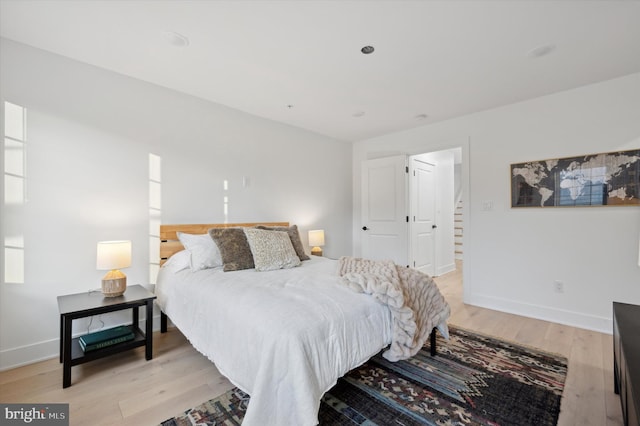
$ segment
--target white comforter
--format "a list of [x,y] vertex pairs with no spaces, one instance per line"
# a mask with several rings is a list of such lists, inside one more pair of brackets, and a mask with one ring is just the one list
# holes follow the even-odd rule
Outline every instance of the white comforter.
[[158,304],[195,347],[215,363],[220,372],[252,397],[242,425],[297,425],[316,425],[321,396],[334,385],[339,377],[363,363],[390,343],[392,326],[389,309],[368,295],[354,292],[340,283],[337,273],[337,261],[314,256],[298,268],[265,272],[252,270],[224,272],[218,269],[193,272],[186,270],[174,274],[165,268],[161,269],[156,290]]

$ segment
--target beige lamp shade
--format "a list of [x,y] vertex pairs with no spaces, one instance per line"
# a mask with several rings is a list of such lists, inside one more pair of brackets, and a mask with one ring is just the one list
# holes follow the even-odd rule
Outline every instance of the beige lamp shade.
[[126,290],[126,275],[118,269],[131,266],[131,241],[104,241],[97,244],[97,269],[110,271],[102,278],[102,293],[107,297],[116,297],[122,295]]
[[309,245],[312,247],[311,252],[312,255],[322,256],[322,251],[321,247],[325,245],[325,241],[324,230],[310,230],[308,233]]

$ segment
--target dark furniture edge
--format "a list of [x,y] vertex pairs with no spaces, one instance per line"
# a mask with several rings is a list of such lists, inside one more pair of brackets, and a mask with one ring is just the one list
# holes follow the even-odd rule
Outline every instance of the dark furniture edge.
[[168,316],[162,311],[161,312],[161,318],[160,316],[161,325],[160,323],[161,333],[166,333],[167,331],[168,320]]

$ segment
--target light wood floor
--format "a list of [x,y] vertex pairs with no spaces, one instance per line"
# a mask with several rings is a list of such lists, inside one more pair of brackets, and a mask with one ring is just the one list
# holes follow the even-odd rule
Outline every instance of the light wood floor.
[[[72,386],[62,390],[62,368],[57,358],[0,373],[0,402],[41,403],[70,402],[70,425],[154,425],[189,408],[221,394],[232,386],[216,369],[214,365],[195,350],[174,327],[167,334],[154,333],[154,359],[145,362],[143,348],[72,368]],[[619,399],[613,392],[612,336],[604,334],[469,306],[462,303],[462,278],[460,272],[454,272],[435,279],[452,308],[451,324],[529,345],[564,355],[569,359],[568,373],[558,425],[622,425]]]

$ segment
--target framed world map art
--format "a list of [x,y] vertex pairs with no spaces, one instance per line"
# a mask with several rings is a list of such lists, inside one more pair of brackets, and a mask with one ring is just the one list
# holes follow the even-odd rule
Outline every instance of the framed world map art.
[[640,206],[640,149],[631,150],[529,162],[511,165],[511,207],[558,207],[581,206]]

